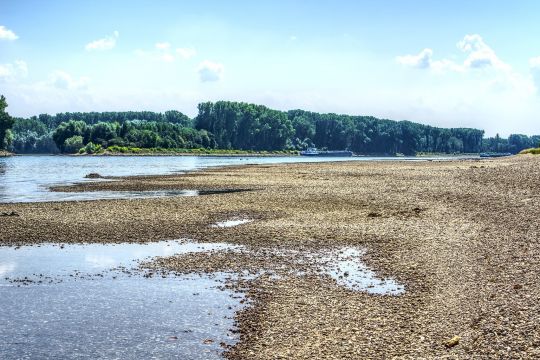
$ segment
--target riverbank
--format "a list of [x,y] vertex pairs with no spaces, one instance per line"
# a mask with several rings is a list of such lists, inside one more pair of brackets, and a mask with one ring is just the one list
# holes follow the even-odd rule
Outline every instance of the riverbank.
[[81,151],[78,155],[107,156],[122,156],[126,155],[131,156],[252,156],[256,157],[263,156],[294,156],[299,155],[299,151],[264,151],[242,150],[213,149],[197,148],[193,149],[181,148],[178,149],[152,148],[122,147],[120,146],[112,146],[105,149],[101,149],[97,152],[87,153]]
[[[153,265],[180,273],[291,268],[298,271],[282,271],[279,277],[264,276],[242,282],[253,305],[236,315],[241,335],[239,343],[228,350],[227,356],[234,359],[305,358],[379,358],[383,357],[436,358],[532,358],[540,356],[540,332],[537,325],[540,320],[538,269],[540,265],[540,224],[530,220],[538,218],[540,159],[529,155],[504,159],[416,162],[358,162],[263,165],[216,168],[180,175],[144,176],[77,185],[71,191],[188,189],[209,190],[241,189],[246,191],[193,197],[48,203],[0,204],[0,212],[17,216],[0,216],[0,244],[11,245],[46,242],[142,242],[186,237],[204,242],[222,241],[245,246],[249,253],[240,254],[229,252],[163,258]],[[310,271],[306,276],[297,276],[306,266],[300,261],[305,254],[329,251],[341,247],[366,248],[363,260],[382,277],[391,277],[405,286],[405,293],[399,296],[375,295],[342,288],[329,278]],[[229,219],[253,219],[250,223],[228,228],[212,227],[217,222]],[[460,340],[456,343],[447,343],[456,335]]]
[[523,155],[527,154],[536,155],[540,155],[540,147],[538,148],[532,148],[523,150],[518,154]]
[[13,155],[13,154],[9,152],[4,150],[0,150],[0,157],[8,157]]

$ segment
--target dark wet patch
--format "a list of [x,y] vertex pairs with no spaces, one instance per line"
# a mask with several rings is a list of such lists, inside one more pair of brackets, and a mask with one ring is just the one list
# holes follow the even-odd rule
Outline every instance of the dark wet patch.
[[217,189],[215,190],[198,190],[198,194],[201,195],[213,195],[220,194],[237,193],[254,191],[254,189]]
[[13,211],[9,212],[4,212],[0,213],[0,217],[11,217],[15,216],[16,217],[20,216],[17,212]]
[[106,178],[98,173],[90,173],[84,176],[86,177],[83,178],[92,179]]

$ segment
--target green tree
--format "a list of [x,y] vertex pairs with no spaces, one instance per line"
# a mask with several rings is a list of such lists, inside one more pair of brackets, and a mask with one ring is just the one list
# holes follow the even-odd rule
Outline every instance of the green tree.
[[8,105],[5,98],[2,94],[0,97],[0,149],[6,149],[7,147],[6,139],[6,135],[8,131],[14,124],[14,119],[5,111]]
[[76,136],[81,136],[81,142],[83,141],[83,137],[87,132],[88,129],[86,123],[79,121],[69,120],[68,122],[62,123],[59,125],[53,133],[52,137],[54,141],[58,147],[62,152],[68,152],[65,147],[65,143],[67,139]]
[[69,153],[75,153],[79,151],[83,146],[83,140],[82,136],[78,135],[74,136],[73,136],[66,139],[63,145],[64,152]]

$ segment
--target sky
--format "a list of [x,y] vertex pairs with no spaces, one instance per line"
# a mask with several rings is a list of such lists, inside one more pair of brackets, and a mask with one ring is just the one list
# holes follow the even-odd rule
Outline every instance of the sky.
[[199,102],[223,100],[251,102],[282,110],[297,109],[413,121],[443,127],[473,127],[485,130],[487,135],[507,136],[511,133],[540,134],[540,1],[456,0],[444,2],[415,0],[299,1],[164,1],[0,0],[0,94],[6,95],[11,115],[24,117],[38,114],[81,111],[176,110],[195,117]]

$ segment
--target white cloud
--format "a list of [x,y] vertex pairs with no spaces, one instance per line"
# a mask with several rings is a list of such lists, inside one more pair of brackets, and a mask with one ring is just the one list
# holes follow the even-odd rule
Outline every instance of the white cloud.
[[18,39],[18,37],[13,31],[8,29],[4,26],[0,26],[0,40],[10,40],[12,41]]
[[510,69],[509,65],[500,60],[495,53],[493,49],[486,44],[481,36],[477,34],[470,35],[466,35],[463,40],[457,43],[457,47],[462,51],[470,54],[465,60],[463,65],[467,68],[477,69],[491,66],[495,68],[506,70]]
[[17,60],[12,63],[0,64],[0,79],[9,80],[20,77],[26,77],[28,73],[28,68],[26,62],[21,60]]
[[475,69],[492,68],[507,71],[511,71],[511,67],[498,58],[494,50],[486,44],[481,36],[477,34],[465,35],[465,37],[457,43],[457,48],[468,55],[465,59],[462,64],[456,62],[448,59],[437,60],[433,60],[433,53],[432,49],[426,48],[416,55],[410,55],[398,56],[396,59],[398,63],[407,66],[422,69],[430,69],[441,72],[447,70],[459,72],[465,71],[468,69]]
[[433,52],[430,48],[426,48],[416,55],[409,55],[399,56],[396,58],[397,62],[403,65],[423,69],[430,68],[432,63],[432,58]]
[[529,60],[529,64],[532,69],[540,69],[540,56],[538,57],[532,58]]
[[155,47],[160,50],[167,50],[171,47],[170,43],[166,42],[159,42],[155,44]]
[[206,60],[199,64],[197,71],[202,82],[212,82],[221,80],[223,76],[224,71],[224,67],[221,63],[216,63]]
[[135,51],[136,55],[140,57],[144,57],[156,59],[166,62],[173,62],[179,58],[184,59],[189,59],[195,56],[197,52],[192,48],[180,48],[172,49],[172,45],[168,42],[159,42],[155,44],[155,50],[147,51],[140,49]]
[[167,42],[159,42],[155,44],[155,48],[158,50],[160,59],[166,62],[172,62],[176,59],[175,58],[173,54],[171,54],[170,47],[171,49],[171,44]]
[[161,59],[166,62],[174,62],[175,58],[174,55],[173,55],[169,53],[166,53],[161,56]]
[[61,70],[57,70],[51,73],[49,77],[48,84],[56,88],[66,90],[84,90],[88,88],[89,78],[85,77],[81,77],[77,79],[73,77],[69,74]]
[[98,51],[109,50],[115,47],[116,46],[116,42],[119,36],[119,32],[114,30],[113,35],[100,39],[91,42],[86,45],[85,48],[88,51]]
[[45,78],[40,81],[32,82],[24,81],[18,78],[14,81],[9,81],[1,86],[4,93],[9,100],[10,108],[14,115],[19,116],[28,116],[40,113],[52,113],[70,111],[94,111],[95,107],[92,90],[88,85],[90,80],[85,77],[75,77],[61,70],[58,70],[51,73]]
[[454,61],[446,59],[441,59],[443,60],[432,61],[431,65],[431,69],[437,72],[443,72],[447,70],[453,71],[456,72],[460,72],[464,71],[464,67],[460,65],[455,63]]
[[[427,70],[427,74],[439,73],[437,77],[428,76],[422,77],[421,85],[416,88],[412,85],[409,91],[410,97],[407,101],[418,108],[407,111],[410,117],[418,120],[431,121],[436,116],[441,122],[444,117],[449,117],[445,126],[454,125],[455,119],[460,119],[467,126],[483,128],[492,136],[495,130],[507,135],[513,132],[538,133],[538,126],[535,122],[535,113],[540,112],[540,105],[537,94],[540,90],[540,57],[529,59],[530,73],[522,73],[498,57],[495,50],[488,45],[479,34],[469,34],[456,44],[460,52],[450,58],[435,60],[431,49],[426,49],[416,55],[408,55],[397,57],[397,62],[406,66]],[[410,73],[410,80],[417,76]]]
[[192,48],[178,48],[177,47],[176,52],[181,58],[185,59],[189,59],[193,57],[197,54],[196,50]]
[[433,49],[426,48],[416,55],[409,55],[399,56],[396,58],[397,62],[405,66],[421,69],[432,69],[441,72],[447,70],[460,71],[462,70],[459,65],[450,60],[445,59],[441,60],[433,60]]

